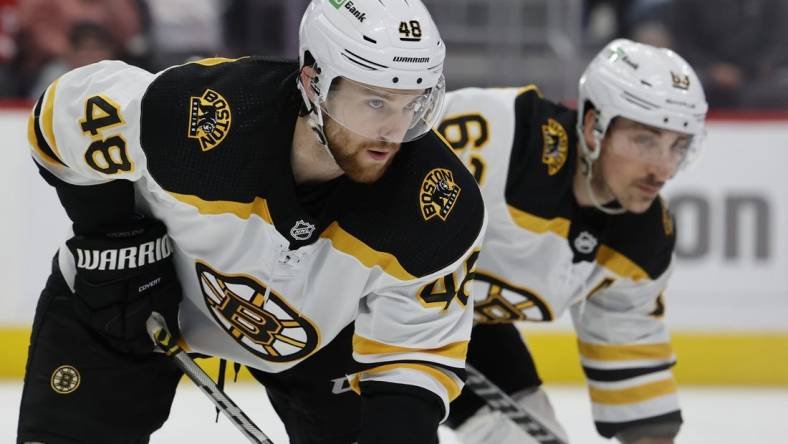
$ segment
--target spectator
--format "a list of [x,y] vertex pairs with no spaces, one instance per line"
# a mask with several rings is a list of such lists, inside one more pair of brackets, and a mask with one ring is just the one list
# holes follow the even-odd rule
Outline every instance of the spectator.
[[104,27],[123,53],[126,48],[134,45],[142,30],[140,8],[137,0],[19,0],[18,8],[19,31],[17,35],[18,54],[14,64],[14,70],[21,83],[18,93],[25,96],[32,92],[30,82],[38,78],[39,71],[52,60],[63,57],[69,49],[69,33],[76,23],[85,22],[93,22]]
[[14,37],[16,35],[18,23],[17,16],[17,0],[0,0],[0,97],[9,97],[17,95],[18,83],[14,70],[11,65],[17,54],[17,47]]
[[0,63],[6,63],[13,58],[16,48],[13,40],[13,36],[16,32],[17,22],[17,0],[0,0]]
[[622,31],[621,37],[628,38],[643,43],[654,46],[667,48],[672,47],[672,40],[668,24],[672,0],[631,0],[623,14],[624,23],[621,27]]
[[670,10],[671,0],[586,0],[584,21],[587,35],[593,42],[592,46],[596,49],[597,43],[604,42],[617,38],[627,38],[658,47],[671,47],[671,41],[667,23]]
[[68,35],[68,46],[62,56],[51,61],[41,70],[35,85],[30,92],[30,99],[36,99],[45,90],[48,85],[63,74],[75,68],[108,59],[117,59],[119,55],[118,45],[109,31],[99,24],[91,22],[80,22],[73,25]]
[[785,107],[788,103],[788,95],[785,91],[788,84],[786,46],[786,31],[788,6],[784,0],[718,0],[712,3],[702,0],[674,0],[672,7],[671,28],[677,51],[685,55],[689,62],[696,67],[706,90],[710,105],[715,108],[755,107],[760,108]]
[[297,57],[298,46],[296,41],[288,37],[298,30],[301,15],[308,5],[309,0],[289,0],[285,2],[268,2],[256,0],[228,0],[227,6],[222,17],[222,25],[226,52],[233,56],[251,55],[249,54],[286,57]]
[[[221,19],[226,5],[224,0],[157,0],[148,2],[150,8],[152,24],[152,45],[155,50],[156,64],[161,67],[182,63],[191,58],[211,57],[223,54]],[[259,25],[263,26],[265,21]]]

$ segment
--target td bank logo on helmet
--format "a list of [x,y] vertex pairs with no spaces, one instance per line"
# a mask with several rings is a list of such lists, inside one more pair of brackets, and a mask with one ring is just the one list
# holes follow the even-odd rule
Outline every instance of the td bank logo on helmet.
[[337,9],[339,9],[343,7],[359,21],[359,22],[363,23],[366,18],[366,13],[361,11],[355,6],[353,1],[341,0],[329,0],[329,3]]

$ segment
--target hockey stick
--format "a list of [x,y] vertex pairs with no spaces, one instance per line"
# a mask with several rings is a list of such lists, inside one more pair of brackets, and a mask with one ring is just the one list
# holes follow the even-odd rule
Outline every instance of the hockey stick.
[[558,436],[515,401],[501,389],[471,365],[466,363],[467,380],[465,385],[486,402],[491,409],[499,411],[524,430],[532,437],[542,444],[569,444]]
[[212,402],[253,444],[274,444],[251,420],[213,381],[173,339],[162,316],[154,311],[146,321],[146,328],[157,348],[173,359],[178,367],[207,395]]

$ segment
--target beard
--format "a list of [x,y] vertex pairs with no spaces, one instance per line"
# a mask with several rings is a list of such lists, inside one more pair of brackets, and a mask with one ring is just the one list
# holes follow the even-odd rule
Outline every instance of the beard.
[[[374,183],[384,175],[400,148],[401,144],[374,140],[358,135],[343,127],[328,116],[324,116],[325,120],[324,128],[329,150],[339,166],[352,181],[360,183]],[[367,150],[377,150],[391,153],[384,162],[376,162],[369,157]]]

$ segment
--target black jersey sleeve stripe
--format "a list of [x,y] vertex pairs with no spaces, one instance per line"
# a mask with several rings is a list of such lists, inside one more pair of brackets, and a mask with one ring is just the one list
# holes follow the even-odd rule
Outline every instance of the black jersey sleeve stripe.
[[604,370],[583,366],[583,370],[587,378],[594,381],[603,382],[611,382],[624,380],[656,372],[667,370],[674,366],[675,362],[651,367],[643,367],[622,369]]
[[683,423],[681,412],[677,410],[666,414],[625,422],[604,422],[596,421],[595,425],[599,434],[607,438],[611,438],[624,430],[643,425],[660,424],[665,424],[672,423],[679,424]]
[[40,121],[41,111],[45,97],[46,91],[36,103],[28,123],[28,141],[35,151],[46,161],[51,164],[58,166],[67,166],[55,153],[46,140],[40,128]]

